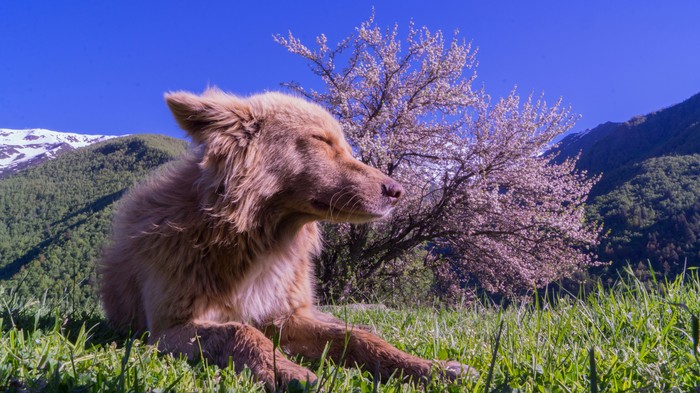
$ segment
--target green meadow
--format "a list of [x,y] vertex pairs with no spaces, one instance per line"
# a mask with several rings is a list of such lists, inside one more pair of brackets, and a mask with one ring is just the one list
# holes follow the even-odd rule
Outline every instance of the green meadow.
[[[386,381],[375,381],[371,372],[335,366],[329,359],[316,360],[294,359],[316,372],[320,379],[314,387],[301,383],[279,388],[291,392],[640,392],[700,392],[700,359],[698,355],[698,325],[700,282],[697,270],[691,270],[674,281],[642,283],[629,274],[609,289],[599,288],[588,294],[563,294],[536,298],[527,304],[502,306],[484,300],[468,308],[456,309],[334,306],[325,308],[350,324],[369,325],[388,341],[402,350],[430,359],[453,359],[472,366],[480,373],[479,377],[449,383],[438,378],[416,383],[406,383],[398,376]],[[12,392],[252,392],[265,390],[247,371],[237,375],[230,367],[226,369],[161,354],[142,340],[119,336],[109,330],[99,310],[72,310],[69,293],[60,306],[44,307],[45,300],[20,298],[14,288],[4,288],[1,295],[0,342],[0,390]]]

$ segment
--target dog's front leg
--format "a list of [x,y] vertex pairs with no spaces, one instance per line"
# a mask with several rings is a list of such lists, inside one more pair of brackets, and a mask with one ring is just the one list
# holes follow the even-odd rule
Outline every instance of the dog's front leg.
[[192,323],[171,328],[162,333],[158,338],[158,348],[163,352],[186,355],[190,360],[198,359],[201,355],[209,361],[223,368],[228,366],[230,358],[239,372],[245,367],[249,368],[258,380],[264,382],[269,391],[275,389],[275,382],[283,387],[293,379],[312,382],[316,380],[316,376],[309,370],[290,361],[279,351],[274,349],[273,343],[260,331],[250,325],[233,322],[220,324],[208,323]]
[[[303,310],[297,312],[284,321],[275,333],[280,335],[280,343],[283,349],[291,354],[300,354],[306,357],[315,358],[320,357],[326,346],[330,342],[329,355],[334,361],[351,365],[356,364],[372,373],[377,372],[384,381],[393,374],[402,373],[404,377],[420,380],[430,377],[432,366],[432,362],[406,353],[392,346],[373,333],[361,329],[357,329],[340,322],[334,322],[332,318],[318,318],[316,310]],[[468,366],[463,366],[456,362],[443,363],[448,378],[458,378],[463,371],[473,372]]]

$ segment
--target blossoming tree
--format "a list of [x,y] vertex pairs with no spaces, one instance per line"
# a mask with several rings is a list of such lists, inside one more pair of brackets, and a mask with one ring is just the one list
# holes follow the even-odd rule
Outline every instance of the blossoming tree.
[[305,89],[293,82],[286,86],[325,107],[339,119],[358,159],[381,170],[402,183],[406,191],[403,200],[389,219],[372,225],[335,225],[326,227],[326,245],[318,264],[319,286],[325,301],[355,299],[398,277],[410,278],[411,271],[430,269],[437,295],[461,299],[475,284],[491,292],[516,297],[596,263],[591,251],[599,241],[600,226],[584,221],[584,202],[595,180],[575,170],[572,159],[558,165],[543,153],[554,138],[571,128],[577,118],[559,103],[548,107],[543,99],[522,101],[515,91],[494,103],[483,89],[475,88],[476,50],[456,37],[447,43],[442,33],[410,25],[404,42],[399,41],[397,28],[382,30],[370,19],[357,27],[356,32],[331,49],[324,34],[316,38],[317,48],[311,49],[290,33],[288,37],[275,36],[277,42],[308,61],[312,72],[320,77],[326,86],[320,91]]

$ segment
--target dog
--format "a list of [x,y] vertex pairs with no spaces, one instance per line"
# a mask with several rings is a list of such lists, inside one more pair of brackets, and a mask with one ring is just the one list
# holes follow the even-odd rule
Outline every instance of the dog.
[[[121,200],[114,217],[112,235],[99,264],[101,276],[100,294],[109,323],[120,331],[150,332],[149,340],[163,352],[184,355],[193,360],[203,357],[220,367],[227,367],[230,358],[238,372],[245,367],[270,390],[295,380],[314,382],[317,377],[309,370],[285,358],[269,337],[278,337],[279,347],[287,354],[319,359],[328,344],[328,357],[347,365],[357,365],[386,379],[395,372],[412,379],[430,378],[434,363],[400,351],[367,330],[348,327],[346,323],[315,308],[313,258],[322,250],[318,221],[364,223],[387,216],[404,194],[402,186],[376,169],[355,159],[338,122],[323,108],[302,98],[273,92],[243,98],[212,88],[199,95],[186,92],[170,92],[164,97],[179,126],[187,132],[193,142],[186,155],[133,189]],[[456,362],[442,362],[439,367],[448,378],[457,378],[470,368]]]

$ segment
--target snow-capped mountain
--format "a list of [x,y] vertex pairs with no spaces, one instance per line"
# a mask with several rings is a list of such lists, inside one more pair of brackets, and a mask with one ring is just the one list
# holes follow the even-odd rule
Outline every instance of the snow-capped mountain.
[[115,137],[116,136],[91,135],[57,132],[44,129],[36,129],[16,130],[0,128],[0,178],[7,175],[56,157],[62,153]]

